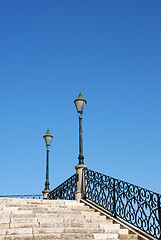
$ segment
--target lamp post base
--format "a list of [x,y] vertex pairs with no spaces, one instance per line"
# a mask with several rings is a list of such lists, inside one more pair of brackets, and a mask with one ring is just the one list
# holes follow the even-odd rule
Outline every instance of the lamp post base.
[[45,200],[49,199],[49,195],[50,191],[49,189],[47,190],[42,191],[43,195],[43,199]]
[[86,171],[88,167],[86,165],[82,164],[78,164],[75,168],[76,169],[77,179],[77,191],[75,197],[76,200],[79,201],[82,199],[84,199],[86,196],[86,185],[85,172]]

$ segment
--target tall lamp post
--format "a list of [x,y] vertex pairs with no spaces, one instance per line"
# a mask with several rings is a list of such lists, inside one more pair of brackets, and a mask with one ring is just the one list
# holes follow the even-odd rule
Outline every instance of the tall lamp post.
[[83,147],[82,134],[82,116],[84,107],[87,102],[82,96],[81,92],[78,97],[74,102],[78,113],[79,113],[79,158],[78,156],[79,161],[78,165],[75,167],[76,171],[77,181],[77,191],[75,197],[76,200],[79,201],[82,199],[84,199],[86,196],[86,187],[85,172],[88,166],[84,165]]
[[47,153],[46,164],[46,177],[45,188],[43,192],[43,199],[48,199],[49,191],[50,193],[49,184],[50,186],[49,179],[49,148],[51,144],[53,137],[50,133],[49,128],[46,133],[43,137],[45,141]]
[[82,116],[84,107],[87,102],[82,96],[81,92],[78,97],[74,102],[78,113],[79,113],[79,155],[78,160],[79,158],[79,164],[84,164],[83,148],[82,135]]

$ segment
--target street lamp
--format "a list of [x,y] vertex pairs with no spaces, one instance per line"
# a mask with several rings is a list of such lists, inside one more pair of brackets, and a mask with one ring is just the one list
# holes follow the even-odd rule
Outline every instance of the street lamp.
[[51,135],[49,129],[48,129],[46,133],[43,137],[45,141],[47,153],[46,166],[46,177],[45,188],[43,192],[44,196],[44,199],[48,198],[48,195],[50,191],[49,188],[50,183],[49,182],[49,148],[51,144],[53,136]]
[[79,113],[79,155],[78,160],[79,158],[79,164],[84,164],[83,148],[82,135],[82,116],[84,107],[87,102],[82,96],[81,92],[78,97],[74,102],[78,113]]

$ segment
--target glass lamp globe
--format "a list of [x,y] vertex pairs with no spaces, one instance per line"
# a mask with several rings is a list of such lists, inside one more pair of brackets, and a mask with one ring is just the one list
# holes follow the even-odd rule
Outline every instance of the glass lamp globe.
[[78,98],[74,101],[76,108],[79,114],[80,112],[82,115],[84,107],[87,102],[84,98],[83,98],[81,93],[80,92]]
[[46,133],[43,137],[45,141],[47,147],[49,147],[51,144],[53,136],[51,135],[49,129],[48,129]]

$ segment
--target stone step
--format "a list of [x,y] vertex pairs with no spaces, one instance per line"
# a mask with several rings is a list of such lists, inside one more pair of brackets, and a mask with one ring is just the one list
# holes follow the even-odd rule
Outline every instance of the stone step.
[[4,206],[1,208],[1,212],[2,211],[6,213],[9,213],[13,211],[17,211],[20,207],[19,206],[15,207],[10,207]]
[[99,233],[62,233],[61,235],[61,239],[96,239],[98,240],[102,239],[100,240],[107,239],[117,239],[118,235],[113,235],[113,236],[109,234]]
[[119,234],[118,239],[118,240],[122,240],[131,239],[129,240],[135,239],[139,239],[137,235],[135,234],[127,234],[129,235],[125,234]]
[[105,233],[109,233],[124,234],[129,234],[129,230],[127,229],[120,228],[120,224],[100,224],[100,228],[101,228],[105,229]]
[[10,214],[9,212],[8,214],[17,215],[33,215],[34,212],[31,210],[25,210],[17,209],[19,210],[14,209],[16,210],[13,209]]
[[[64,205],[60,206],[62,205],[47,204],[43,205],[44,204],[25,204],[21,205],[18,205],[15,207],[20,207],[20,206],[24,209],[29,208],[35,208],[46,209],[50,208],[57,209],[66,209],[79,208],[79,205],[74,206],[70,205]],[[89,209],[89,207],[87,206],[80,206],[80,208],[85,209]]]
[[19,235],[8,235],[4,237],[6,238],[1,239],[0,237],[0,240],[35,240],[34,236],[31,234],[29,235],[21,235],[23,236]]
[[60,233],[56,233],[52,235],[44,234],[37,234],[39,235],[34,234],[34,240],[50,240],[61,239],[65,240],[70,239],[70,240],[74,239],[73,240],[77,239],[86,240],[92,240],[94,239],[93,234],[90,234],[86,235],[88,234],[76,233],[69,233],[71,234],[66,233],[58,234]]
[[[106,222],[106,220],[97,218],[96,216],[91,218],[92,217],[88,217],[81,215],[78,216],[74,215],[48,215],[47,219],[46,217],[45,219],[42,215],[36,214],[35,216],[38,220],[38,222],[43,223],[51,223],[58,222],[60,221],[65,223],[74,222],[79,222],[83,223],[81,222],[90,223],[100,223],[98,224],[104,223],[105,220]],[[112,220],[107,220],[107,225],[109,223],[113,224],[112,223]],[[16,218],[13,220],[16,221]],[[12,222],[12,219],[11,220]]]
[[92,221],[96,221],[97,218],[97,221],[101,223],[101,222],[105,222],[106,220],[106,216],[97,215],[93,214],[95,215],[91,214],[93,215],[87,214],[85,214],[84,217],[85,218]]
[[54,235],[44,234],[34,234],[34,240],[52,240],[63,239],[61,237],[61,233],[55,233]]
[[[128,235],[129,234],[129,230],[127,229],[118,229],[120,230],[116,230],[116,234],[117,233],[121,235],[123,234],[124,235]],[[109,232],[107,231],[106,230],[105,228],[105,231],[106,232]]]
[[114,224],[112,223],[106,224],[106,222],[102,222],[104,223],[100,223],[100,227],[103,228],[107,229],[106,230],[110,229],[115,230],[119,230],[120,228],[120,224],[116,223]]
[[35,214],[31,212],[25,212],[27,213],[24,212],[18,211],[9,215],[11,219],[16,218],[31,218],[35,217]]
[[121,234],[125,235],[128,235],[129,233],[128,229],[105,229],[105,233],[112,234],[118,234],[123,235]]
[[75,200],[50,200],[28,199],[9,198],[4,198],[6,199],[1,198],[0,205],[7,204],[9,204],[9,206],[26,205],[26,204],[28,205],[32,204],[33,205],[41,205],[45,206],[46,205],[63,206],[63,205],[68,206],[85,206],[84,203],[80,203]]
[[42,224],[40,223],[44,224],[43,223],[49,224],[47,223],[51,224],[49,223],[55,223],[64,222],[63,216],[58,218],[58,217],[54,215],[55,216],[51,215],[53,216],[49,216],[45,218],[46,217],[39,216],[41,217],[37,216],[37,218],[36,218],[39,223]]
[[[19,214],[21,215],[25,214],[23,215],[30,214],[38,214],[36,213],[44,215],[44,213],[53,214],[64,215],[68,214],[75,215],[84,215],[84,214],[89,216],[93,216],[93,212],[95,215],[96,216],[100,216],[100,213],[91,211],[89,209],[85,210],[79,211],[79,209],[75,209],[67,210],[60,209],[58,212],[58,210],[46,209],[48,210],[41,209],[43,210],[39,209],[28,209],[24,210],[23,208],[23,210],[19,209],[14,209],[16,210],[9,211],[5,211],[7,216],[7,214],[10,214],[15,215]],[[106,219],[105,217],[104,219]]]
[[[103,228],[100,228],[98,223],[75,223],[71,222],[69,223],[47,223],[49,224],[44,223],[40,223],[40,227],[43,228],[53,228],[51,229],[58,228],[62,228],[60,227],[69,228],[84,228],[82,229],[88,228],[101,229]],[[103,230],[104,232],[106,231],[104,230]]]
[[34,223],[38,221],[39,220],[35,217],[30,216],[30,215],[26,217],[23,215],[23,217],[21,216],[22,217],[18,216],[15,215],[14,217],[12,216],[10,220],[11,223],[23,223],[21,222],[26,223],[24,222],[30,223],[28,222],[33,223]]
[[[79,214],[90,213],[92,216],[94,211],[92,211],[89,209],[79,210],[78,208],[76,209],[65,209],[67,210],[61,209],[43,209],[37,208],[39,209],[32,208],[34,209],[28,208],[27,207],[25,211],[25,209],[20,209],[12,211],[8,211],[11,213],[19,213],[23,212],[22,213],[26,211],[26,212],[35,213],[40,213],[44,214],[44,212],[47,213],[57,213],[62,214],[60,213],[64,214],[63,213],[67,214],[71,213],[72,214]],[[100,213],[96,212],[97,215],[100,215],[98,214]]]
[[39,222],[37,221],[33,222],[29,222],[25,221],[26,222],[18,222],[10,223],[9,226],[10,229],[21,228],[31,228],[35,227],[35,228],[40,226]]
[[93,228],[89,228],[85,227],[87,228],[73,227],[68,227],[64,228],[64,226],[60,228],[56,227],[57,228],[46,228],[48,227],[42,228],[33,228],[33,234],[47,234],[51,233],[49,234],[56,233],[85,233],[83,234],[88,233],[102,233],[103,231],[104,230],[97,228],[99,229]]
[[[104,221],[105,221],[107,220],[96,218],[98,217],[96,216],[94,217],[93,215],[92,217],[81,215],[82,214],[78,215],[74,215],[68,214],[69,215],[64,214],[63,216],[63,214],[59,215],[53,214],[48,214],[48,217],[46,219],[40,214],[35,214],[34,216],[30,216],[30,218],[34,218],[34,217],[38,219],[39,222],[44,222],[44,220],[48,222],[62,221],[63,220],[64,222],[75,221],[93,222],[93,223],[95,222],[104,223]],[[16,221],[16,219],[19,216],[15,217],[17,216],[13,217],[15,218],[11,218],[11,221],[13,220],[12,219],[14,219],[13,221]],[[108,223],[112,223],[109,219],[107,222]],[[21,218],[25,218],[25,216],[21,216],[21,217],[18,218]],[[97,222],[96,220],[97,219]]]
[[12,229],[7,229],[6,231],[6,235],[21,235],[22,236],[27,234],[28,235],[32,235],[32,228],[16,228]]
[[71,239],[69,240],[74,239],[85,239],[83,240],[88,239],[94,239],[94,234],[92,233],[62,233],[60,237],[60,239]]
[[5,211],[9,212],[8,211],[22,210],[41,211],[69,211],[86,211],[95,212],[95,210],[93,209],[91,209],[87,207],[81,207],[79,210],[79,206],[73,207],[66,206],[64,205],[63,207],[59,206],[60,207],[56,206],[58,207],[52,206],[48,206],[42,207],[44,206],[26,205],[23,206],[21,205],[17,206],[2,206],[1,208],[1,212],[2,210]]

